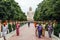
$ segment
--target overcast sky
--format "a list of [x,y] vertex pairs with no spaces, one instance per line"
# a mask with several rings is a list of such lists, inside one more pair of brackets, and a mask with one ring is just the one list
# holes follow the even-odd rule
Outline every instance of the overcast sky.
[[17,3],[18,1],[18,3],[20,6],[23,12],[27,13],[27,12],[29,9],[29,7],[32,7],[32,10],[35,11],[35,9],[36,9],[38,4],[42,2],[42,0],[15,0]]

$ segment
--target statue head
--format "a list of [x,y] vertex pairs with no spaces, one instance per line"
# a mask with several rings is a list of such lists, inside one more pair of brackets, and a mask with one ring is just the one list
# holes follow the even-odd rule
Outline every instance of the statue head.
[[29,7],[29,11],[32,11],[32,7]]

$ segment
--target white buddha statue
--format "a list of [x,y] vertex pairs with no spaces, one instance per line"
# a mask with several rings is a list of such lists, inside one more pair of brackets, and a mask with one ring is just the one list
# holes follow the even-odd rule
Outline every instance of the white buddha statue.
[[33,12],[31,7],[29,7],[29,11],[27,13],[27,20],[29,21],[33,21],[34,12]]

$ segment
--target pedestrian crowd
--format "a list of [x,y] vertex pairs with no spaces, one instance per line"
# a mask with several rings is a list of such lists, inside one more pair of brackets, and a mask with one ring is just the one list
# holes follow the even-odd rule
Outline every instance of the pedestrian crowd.
[[47,24],[45,21],[41,23],[35,22],[34,21],[35,30],[36,28],[35,33],[38,38],[41,38],[42,36],[45,37],[45,32],[47,31],[50,39],[52,34],[52,33],[54,29],[53,26],[54,25],[50,20]]
[[[49,37],[51,38],[52,33],[54,28],[53,29],[54,25],[52,22],[45,23],[45,21],[41,23],[35,22],[34,21],[35,31],[36,37],[41,38],[41,36],[45,37],[45,32],[47,29]],[[6,40],[6,35],[8,30],[8,26],[7,22],[4,22],[2,25],[2,36],[4,39],[5,40]],[[17,22],[16,23],[16,35],[19,36],[20,30],[19,32],[20,25],[19,21]],[[28,22],[28,27],[30,27],[30,22]]]
[[[3,39],[6,40],[6,35],[8,32],[8,25],[7,21],[6,21],[2,23],[1,30]],[[19,32],[20,24],[19,22],[16,22],[16,29],[15,27],[16,31],[16,35],[19,36]]]

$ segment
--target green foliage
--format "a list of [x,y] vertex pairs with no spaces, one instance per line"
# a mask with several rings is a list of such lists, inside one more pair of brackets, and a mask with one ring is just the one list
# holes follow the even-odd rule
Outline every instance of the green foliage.
[[20,23],[20,27],[22,27],[24,24],[25,23]]
[[19,3],[17,3],[13,0],[0,0],[0,19],[3,20],[27,20],[27,17],[26,16],[22,11],[18,4]]
[[54,28],[54,35],[58,36],[59,38],[60,28],[60,24],[56,24],[58,25]]
[[16,25],[14,24],[12,24],[13,31],[14,30],[16,29]]
[[9,32],[12,32],[12,26],[13,25],[9,24],[8,25]]
[[42,20],[55,20],[59,21],[60,19],[60,0],[43,0],[42,3],[39,3],[38,7],[35,12],[34,19],[35,20],[37,21]]

